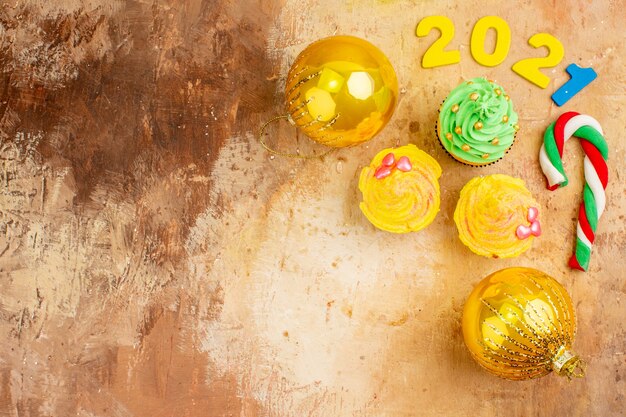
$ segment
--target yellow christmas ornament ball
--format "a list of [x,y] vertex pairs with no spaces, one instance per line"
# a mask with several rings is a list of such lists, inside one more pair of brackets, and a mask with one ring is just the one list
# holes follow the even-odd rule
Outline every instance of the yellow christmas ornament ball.
[[290,121],[309,137],[318,143],[333,147],[345,147],[369,140],[383,128],[392,116],[398,96],[398,85],[395,71],[387,58],[377,47],[362,39],[350,36],[334,36],[317,41],[310,45],[298,55],[288,74],[285,90],[286,109]]
[[475,360],[489,372],[503,378],[513,380],[523,380],[541,377],[553,371],[562,376],[573,377],[580,377],[584,374],[582,361],[570,351],[576,330],[575,316],[571,299],[564,288],[554,279],[542,272],[531,268],[516,267],[501,270],[486,277],[476,286],[466,302],[463,313],[462,325],[465,343]]

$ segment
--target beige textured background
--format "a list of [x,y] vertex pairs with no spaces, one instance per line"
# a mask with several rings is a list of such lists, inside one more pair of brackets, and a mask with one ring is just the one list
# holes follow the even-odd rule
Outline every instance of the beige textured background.
[[[624,2],[615,1],[348,1],[212,1],[32,0],[0,5],[0,140],[0,416],[621,416],[626,413],[625,234],[626,196],[624,182],[625,143]],[[314,40],[333,34],[361,35],[380,47],[395,65],[402,91],[395,115],[383,132],[369,143],[312,162],[268,157],[254,138],[259,124],[282,110],[283,78],[298,52]],[[568,289],[576,305],[579,329],[574,348],[588,363],[587,377],[570,383],[553,375],[532,382],[509,382],[486,374],[471,360],[461,338],[460,320],[463,303],[475,283],[488,273],[514,264],[546,270]],[[375,230],[358,211],[357,173],[379,149],[397,144],[415,143],[442,164],[442,208],[434,223],[421,233],[399,236]],[[523,178],[541,205],[543,235],[526,254],[512,260],[491,260],[473,255],[457,238],[452,215],[461,186],[473,176],[499,172]],[[544,128],[567,109],[589,114],[601,121],[610,147],[608,205],[599,226],[589,273],[568,270],[582,183],[582,153],[575,139],[565,148],[569,187],[549,193],[536,160]],[[438,105],[461,80],[483,74],[505,86],[519,111],[521,130],[513,150],[498,164],[479,170],[460,165],[444,154],[433,135]],[[506,62],[494,68],[479,67],[468,52],[471,28],[480,17],[491,14],[505,18],[512,30],[512,46]],[[461,64],[435,69],[421,69],[421,57],[436,35],[418,39],[413,32],[420,19],[434,13],[450,17],[457,26],[452,46],[461,50]],[[566,56],[558,67],[545,71],[553,81],[544,91],[511,72],[510,66],[519,59],[539,55],[526,41],[536,32],[549,32],[562,41]],[[561,109],[553,106],[549,95],[568,78],[563,70],[571,61],[596,69],[599,78]],[[293,146],[294,130],[282,125],[278,139],[282,146]]]

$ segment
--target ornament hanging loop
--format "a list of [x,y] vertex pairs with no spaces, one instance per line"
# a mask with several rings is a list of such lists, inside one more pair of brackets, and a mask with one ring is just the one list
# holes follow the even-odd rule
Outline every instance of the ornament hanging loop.
[[273,155],[284,157],[302,159],[312,159],[321,158],[327,155],[336,150],[335,148],[331,148],[320,154],[312,154],[304,155],[299,153],[299,150],[295,153],[283,152],[279,151],[268,145],[264,138],[266,135],[266,130],[270,124],[284,119],[288,120],[291,124],[295,126],[294,122],[289,114],[276,116],[264,123],[261,127],[259,131],[259,141],[263,148]]

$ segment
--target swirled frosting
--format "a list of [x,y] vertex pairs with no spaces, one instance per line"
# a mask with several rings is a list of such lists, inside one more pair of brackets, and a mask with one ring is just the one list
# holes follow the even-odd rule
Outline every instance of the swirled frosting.
[[501,174],[472,178],[462,189],[454,214],[454,219],[462,242],[475,253],[482,256],[498,258],[515,257],[529,249],[536,234],[523,237],[518,236],[518,228],[529,227],[529,214],[531,219],[536,220],[539,206],[522,180]]
[[[420,230],[431,224],[440,208],[440,190],[438,180],[442,173],[441,168],[435,159],[412,144],[400,147],[385,149],[378,153],[373,159],[370,164],[362,169],[359,180],[359,188],[363,196],[363,200],[360,204],[360,209],[372,224],[380,229],[395,233],[405,233]],[[386,162],[390,160],[397,161],[398,167],[389,165],[388,173],[379,175]]]
[[513,109],[512,101],[501,86],[484,78],[475,78],[457,86],[449,95],[441,107],[438,122],[438,135],[443,146],[451,155],[460,161],[475,165],[483,165],[491,163],[503,157],[506,151],[513,143],[515,134],[518,129],[518,115]]

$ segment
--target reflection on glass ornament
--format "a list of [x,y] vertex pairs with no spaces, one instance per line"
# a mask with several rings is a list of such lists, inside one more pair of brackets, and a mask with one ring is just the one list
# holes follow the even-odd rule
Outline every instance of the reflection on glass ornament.
[[513,380],[522,380],[540,377],[554,371],[559,375],[570,378],[584,376],[584,363],[570,351],[576,330],[576,324],[572,302],[566,291],[557,281],[540,271],[529,268],[516,267],[504,269],[487,276],[474,289],[465,304],[462,322],[464,340],[474,359],[488,371],[500,377]]
[[263,125],[260,132],[261,142],[268,151],[279,155],[302,157],[298,154],[286,154],[275,151],[264,142],[265,129],[269,123],[284,118],[288,120],[302,132],[317,143],[334,148],[344,147],[358,144],[369,140],[382,130],[393,114],[398,96],[398,85],[395,72],[390,62],[380,50],[370,43],[362,39],[350,36],[333,36],[313,43],[300,53],[288,73],[285,91],[285,103],[287,114],[273,119]]

